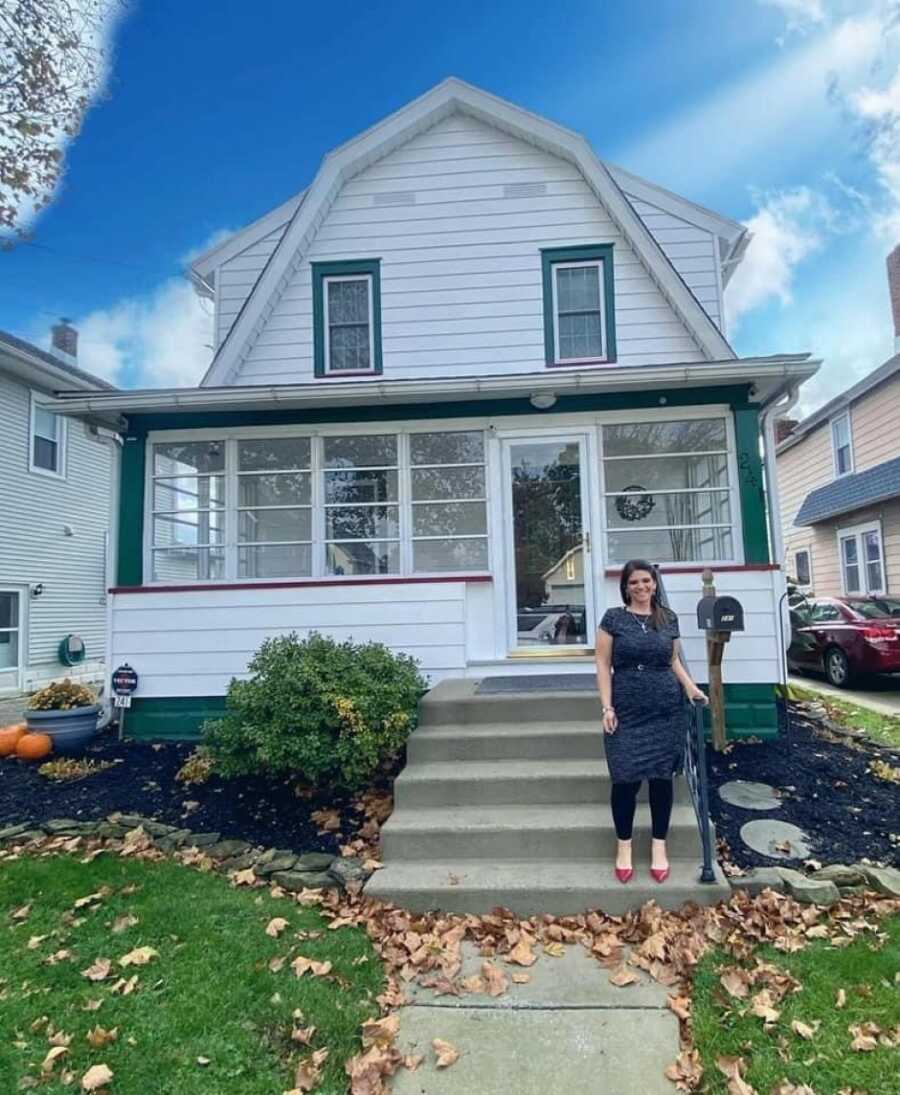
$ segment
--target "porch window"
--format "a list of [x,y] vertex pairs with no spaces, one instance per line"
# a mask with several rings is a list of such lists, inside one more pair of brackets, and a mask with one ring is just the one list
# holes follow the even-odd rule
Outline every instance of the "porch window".
[[311,444],[309,437],[240,439],[237,443],[237,536],[238,578],[279,578],[287,576],[307,576],[311,574],[312,519],[310,458]]
[[883,547],[880,521],[869,524],[856,526],[838,530],[837,534],[841,564],[843,592],[847,594],[885,593]]
[[153,450],[152,523],[152,576],[154,581],[174,582],[224,578],[225,446],[222,440],[158,443]]
[[487,569],[488,562],[486,496],[483,433],[476,431],[411,434],[410,443],[413,571],[418,572],[437,572]]
[[729,459],[729,436],[725,418],[712,418],[615,424],[602,427],[605,523],[608,561],[619,564],[637,556],[657,562],[726,562],[734,560],[734,537]]
[[39,398],[32,392],[31,403],[29,471],[61,478],[65,478],[66,421],[64,417],[50,412],[40,405]]
[[328,574],[367,575],[399,573],[400,565],[398,444],[396,435],[364,435],[324,438],[325,568]]
[[380,260],[361,260],[356,262],[312,263],[314,342],[314,368],[316,376],[345,376],[381,373]]
[[544,249],[542,255],[546,362],[549,366],[613,363],[616,358],[614,312],[613,245],[589,245],[583,247]]

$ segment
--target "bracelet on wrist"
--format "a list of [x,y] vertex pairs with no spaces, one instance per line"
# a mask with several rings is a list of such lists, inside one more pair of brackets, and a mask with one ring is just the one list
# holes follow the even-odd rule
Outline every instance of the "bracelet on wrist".
[[614,712],[615,708],[612,706],[602,705],[602,711],[604,714],[608,712]]

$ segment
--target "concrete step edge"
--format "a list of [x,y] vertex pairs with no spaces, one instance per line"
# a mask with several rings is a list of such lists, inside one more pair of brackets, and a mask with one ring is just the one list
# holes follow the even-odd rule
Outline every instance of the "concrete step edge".
[[[579,803],[561,807],[557,804],[511,805],[412,806],[397,808],[382,828],[394,834],[410,832],[421,833],[439,833],[556,830],[573,830],[610,829],[614,824],[609,811],[592,804]],[[691,803],[675,803],[672,810],[670,828],[697,827],[695,812]],[[641,823],[650,817],[648,804],[638,802],[636,822]]]

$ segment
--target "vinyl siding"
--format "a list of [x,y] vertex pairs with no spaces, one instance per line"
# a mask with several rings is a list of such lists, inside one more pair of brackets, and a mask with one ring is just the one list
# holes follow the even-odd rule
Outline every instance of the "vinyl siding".
[[896,375],[853,403],[851,410],[851,427],[853,446],[854,470],[861,471],[900,455],[900,432],[897,425],[900,420],[900,375]]
[[[0,542],[0,586],[22,586],[28,625],[26,679],[65,675],[66,671],[57,660],[58,643],[67,633],[77,633],[85,640],[88,662],[102,662],[105,654],[105,535],[110,522],[111,456],[109,446],[90,437],[83,423],[69,419],[67,433],[66,479],[61,480],[29,472],[30,388],[0,371],[0,512],[3,521]],[[45,591],[37,598],[27,597],[27,586],[42,582]],[[75,535],[65,536],[62,526],[71,524]]]
[[280,241],[287,227],[285,223],[249,246],[243,251],[226,262],[215,271],[215,347],[219,347],[226,337],[263,269]]
[[[381,258],[382,340],[385,376],[405,377],[490,375],[545,370],[540,248],[587,243],[615,243],[616,331],[619,363],[632,365],[701,361],[704,356],[575,166],[471,118],[456,113],[419,135],[345,183],[318,228],[309,248],[242,364],[235,382],[249,384],[299,382],[313,377],[313,345],[310,261]],[[221,276],[220,330],[233,319],[254,269],[232,270]],[[230,263],[262,264],[274,235]],[[504,187],[523,183],[539,184],[547,188],[541,195],[506,197]],[[677,259],[701,281],[707,258],[686,252]]]

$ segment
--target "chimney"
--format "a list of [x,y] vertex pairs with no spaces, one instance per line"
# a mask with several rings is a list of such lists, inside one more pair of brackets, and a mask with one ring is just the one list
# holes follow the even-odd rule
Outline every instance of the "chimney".
[[[67,318],[63,318],[51,328],[52,342],[52,353],[66,363],[72,365],[77,364],[77,351],[78,333]],[[898,292],[900,292],[900,280],[898,280]]]
[[895,352],[900,352],[900,244],[898,244],[887,258],[887,266],[889,290],[894,326],[894,346]]

